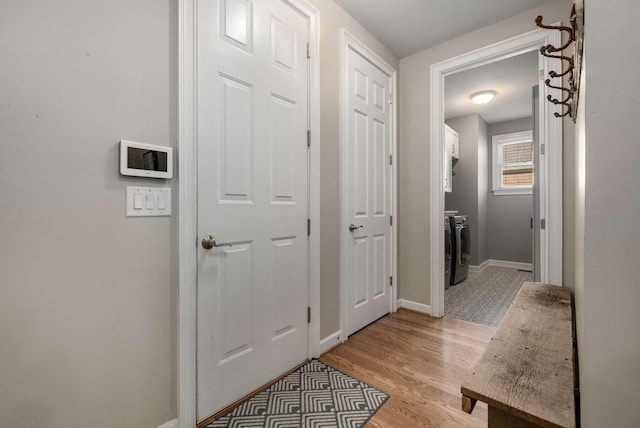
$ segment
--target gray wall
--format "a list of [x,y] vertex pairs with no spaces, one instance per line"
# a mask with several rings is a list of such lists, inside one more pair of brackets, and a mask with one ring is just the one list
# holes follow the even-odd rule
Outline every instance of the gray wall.
[[630,0],[607,1],[601,0],[588,0],[585,6],[585,84],[580,97],[583,103],[577,129],[577,141],[576,224],[575,291],[580,365],[581,415],[583,428],[640,426],[640,396],[637,392],[640,376],[640,284],[640,266],[636,257],[640,243],[640,223],[635,216],[640,210],[640,167],[640,147],[637,142],[640,131],[640,91],[635,83],[640,80],[640,51],[637,45],[640,33],[636,18],[640,15],[640,3]]
[[321,311],[321,338],[327,337],[340,329],[339,275],[340,253],[339,249],[340,235],[339,225],[340,221],[340,186],[339,150],[340,132],[339,124],[340,118],[340,80],[341,46],[340,28],[344,27],[357,38],[393,67],[399,69],[398,59],[349,15],[332,0],[310,0],[320,10],[320,41],[321,139]]
[[[533,214],[533,195],[494,195],[489,189],[488,196],[488,209],[489,259],[528,263],[532,263],[532,231],[530,225],[530,220]],[[497,135],[528,130],[532,130],[532,118],[523,118],[510,121],[491,124],[488,127],[489,155],[490,164],[492,162],[492,137]],[[490,167],[487,176],[491,182],[492,171]]]
[[471,264],[477,266],[486,260],[488,251],[487,234],[487,220],[486,215],[487,203],[486,186],[487,188],[486,171],[487,167],[486,124],[478,114],[473,114],[467,116],[446,120],[447,124],[459,134],[459,159],[452,168],[455,174],[452,178],[452,192],[445,194],[445,210],[459,210],[459,214],[468,216],[471,243]]
[[[426,50],[404,58],[400,62],[400,107],[399,122],[400,126],[399,155],[399,274],[401,298],[424,304],[430,305],[429,266],[429,225],[430,161],[429,157],[430,113],[430,65],[537,28],[534,22],[536,16],[541,15],[545,17],[545,22],[568,21],[572,2],[568,0],[556,0],[511,18],[467,34]],[[565,240],[564,247],[573,246],[574,242]],[[573,221],[565,217],[565,221]]]
[[[177,147],[177,41],[178,0],[140,0],[32,2],[5,0],[0,3],[0,219],[0,336],[3,342],[0,354],[0,427],[156,427],[176,417],[177,260],[177,175],[171,182],[120,177],[117,142],[122,138]],[[391,65],[399,69],[398,60],[332,0],[311,0],[320,9],[321,105],[321,338],[339,330],[339,165],[338,161],[339,119],[340,26],[346,28]],[[172,185],[174,216],[170,218],[125,218],[125,189],[127,185]]]
[[176,317],[177,269],[176,210],[171,218],[125,218],[125,189],[127,185],[172,185],[175,204],[176,178],[170,182],[120,177],[118,142],[121,138],[176,147],[177,133],[177,0],[70,0],[51,2],[4,0],[0,4],[0,197],[0,335],[3,344],[0,353],[0,427],[156,427],[176,416]]

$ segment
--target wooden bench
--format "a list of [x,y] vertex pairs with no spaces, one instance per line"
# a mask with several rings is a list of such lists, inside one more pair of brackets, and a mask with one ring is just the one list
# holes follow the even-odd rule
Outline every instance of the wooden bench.
[[462,410],[470,414],[477,400],[488,403],[488,428],[576,427],[576,386],[572,295],[569,289],[535,283],[524,283],[506,315],[480,360],[461,387],[462,397]]

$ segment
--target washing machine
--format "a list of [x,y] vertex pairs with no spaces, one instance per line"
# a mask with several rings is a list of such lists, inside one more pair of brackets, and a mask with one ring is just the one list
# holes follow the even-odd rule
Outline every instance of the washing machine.
[[450,282],[451,285],[457,284],[467,279],[468,275],[471,254],[470,253],[471,246],[470,239],[470,233],[467,215],[456,215],[450,217],[451,240],[452,252]]
[[453,254],[452,250],[452,246],[451,221],[449,216],[445,216],[444,225],[444,247],[445,245],[444,254],[445,254],[444,261],[444,278],[445,290],[449,287],[451,279],[451,265]]

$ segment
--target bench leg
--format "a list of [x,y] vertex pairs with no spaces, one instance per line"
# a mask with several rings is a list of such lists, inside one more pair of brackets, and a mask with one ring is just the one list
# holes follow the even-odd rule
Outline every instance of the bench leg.
[[471,414],[474,408],[477,401],[478,400],[474,399],[468,397],[464,395],[462,395],[462,411],[467,412],[465,413]]

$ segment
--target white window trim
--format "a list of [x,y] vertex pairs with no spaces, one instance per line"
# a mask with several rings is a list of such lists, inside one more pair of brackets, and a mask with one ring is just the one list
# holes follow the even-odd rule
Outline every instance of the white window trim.
[[529,195],[533,193],[533,186],[515,186],[507,188],[501,187],[501,175],[498,166],[498,146],[507,143],[511,143],[528,142],[533,140],[532,131],[528,129],[528,131],[517,132],[513,133],[496,135],[492,137],[492,178],[492,191],[495,196],[506,195]]

